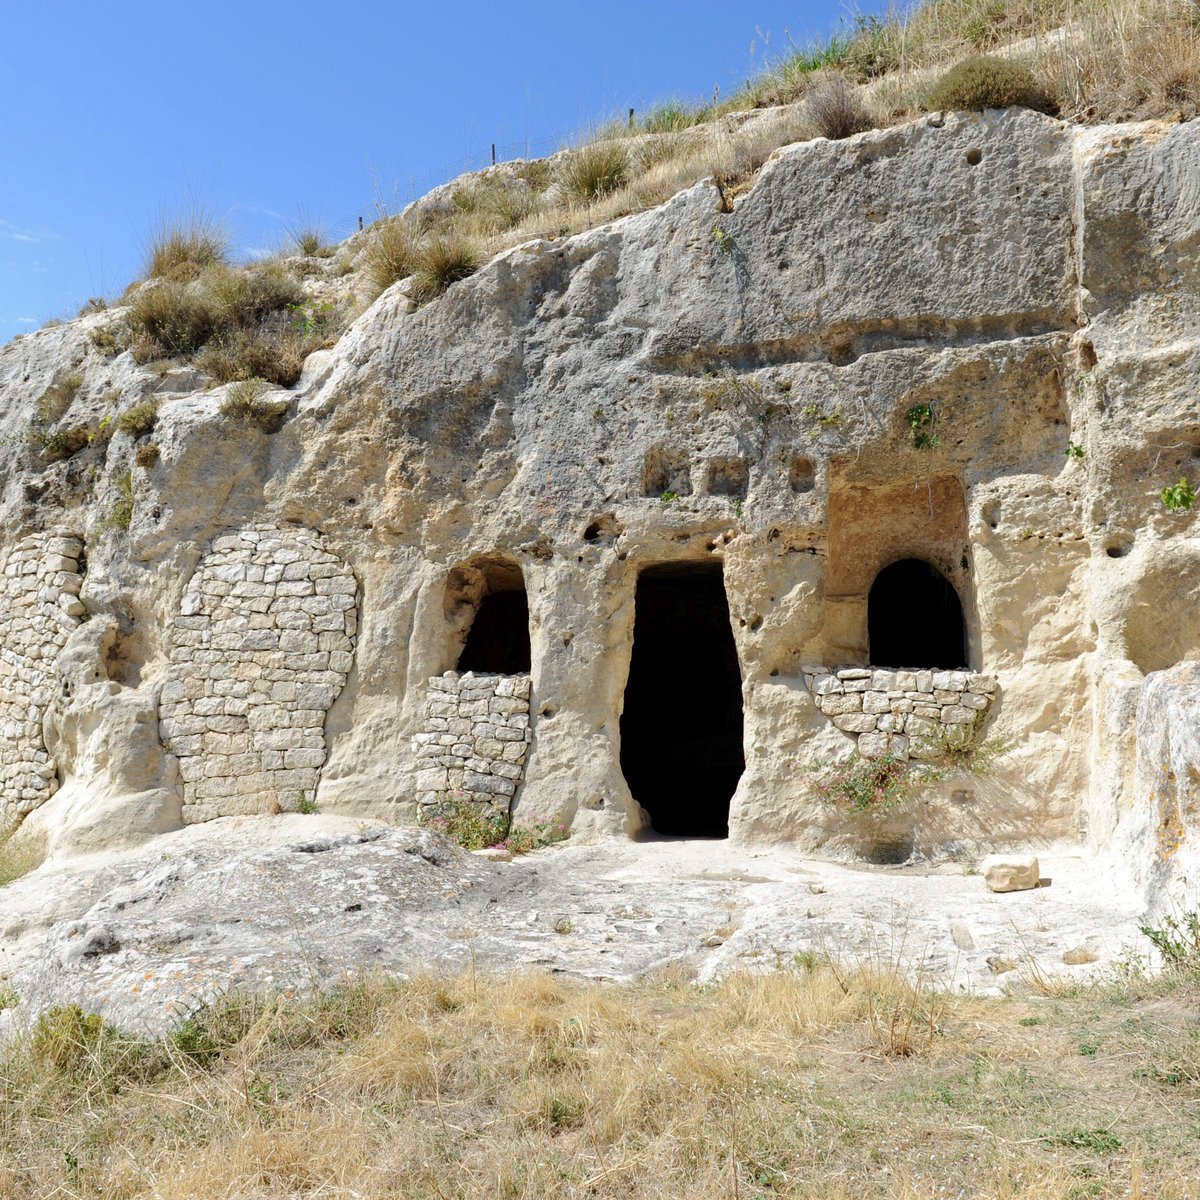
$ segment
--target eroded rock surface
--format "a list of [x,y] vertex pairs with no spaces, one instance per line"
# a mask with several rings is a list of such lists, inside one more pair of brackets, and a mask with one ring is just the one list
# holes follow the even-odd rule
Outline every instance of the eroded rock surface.
[[[0,1019],[13,1028],[50,1003],[76,1002],[129,1028],[161,1031],[231,988],[264,990],[321,985],[363,971],[549,970],[621,982],[675,965],[702,981],[731,970],[788,967],[796,954],[832,954],[838,961],[911,968],[943,986],[984,991],[1026,986],[1033,974],[1062,972],[1065,952],[1086,945],[1088,969],[1102,969],[1136,943],[1142,900],[1119,866],[1097,871],[1097,864],[1072,856],[1051,856],[1046,865],[1049,887],[999,897],[959,864],[927,871],[850,868],[804,858],[786,849],[743,851],[717,842],[618,842],[594,846],[560,845],[508,863],[486,861],[425,830],[391,828],[342,818],[288,815],[219,820],[168,835],[139,850],[61,862],[0,891],[0,968],[23,1003]],[[1012,959],[1014,972],[999,980],[988,959]]]

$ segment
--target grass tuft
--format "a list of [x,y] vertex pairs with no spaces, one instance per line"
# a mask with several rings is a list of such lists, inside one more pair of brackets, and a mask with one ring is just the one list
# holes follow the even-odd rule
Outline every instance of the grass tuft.
[[630,158],[628,150],[620,141],[608,139],[590,143],[569,154],[560,170],[560,183],[568,200],[583,205],[590,205],[615,192],[628,182],[630,174]]
[[220,407],[222,415],[258,428],[268,434],[276,432],[282,425],[289,403],[282,399],[268,400],[264,394],[268,385],[261,377],[235,382],[230,385]]
[[212,214],[202,207],[194,207],[188,211],[163,218],[152,230],[145,268],[146,277],[152,279],[166,279],[183,282],[196,278],[202,271],[228,262],[228,235],[224,227]]
[[18,829],[12,829],[0,834],[0,888],[11,883],[34,870],[46,859],[46,847],[44,837],[25,834],[18,836]]
[[41,423],[49,424],[58,420],[64,415],[85,381],[81,372],[71,371],[57,377],[38,399],[36,410],[37,418]]
[[117,418],[116,425],[117,429],[127,434],[135,440],[151,433],[156,426],[159,404],[158,400],[151,397],[127,409]]

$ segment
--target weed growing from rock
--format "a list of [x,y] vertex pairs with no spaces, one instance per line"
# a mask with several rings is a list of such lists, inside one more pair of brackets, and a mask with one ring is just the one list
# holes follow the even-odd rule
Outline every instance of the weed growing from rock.
[[570,154],[561,168],[559,181],[567,200],[588,206],[615,192],[628,181],[630,174],[630,163],[628,150],[620,141],[605,139],[588,144]]
[[153,398],[149,398],[124,411],[116,420],[117,429],[135,439],[145,436],[153,431],[157,421],[159,402]]
[[268,399],[265,395],[268,385],[265,380],[257,378],[235,382],[230,385],[220,407],[221,414],[248,425],[252,425],[269,434],[277,431],[281,426],[288,407],[287,399]]
[[1185,478],[1181,478],[1177,484],[1164,487],[1161,494],[1162,502],[1167,509],[1174,512],[1190,510],[1195,500],[1195,492],[1189,481]]

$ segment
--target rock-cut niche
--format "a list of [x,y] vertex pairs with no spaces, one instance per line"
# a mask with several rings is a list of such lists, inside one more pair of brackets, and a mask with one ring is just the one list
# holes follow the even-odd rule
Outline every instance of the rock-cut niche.
[[620,728],[622,769],[633,797],[648,812],[654,830],[663,834],[702,837],[727,837],[730,801],[744,769],[741,677],[720,562],[659,564],[642,570],[636,584],[634,636]]
[[966,633],[962,604],[954,587],[936,567],[920,559],[906,558],[893,563],[880,571],[871,587],[868,598],[868,634],[870,663],[882,667],[955,669],[966,667]]
[[486,556],[456,568],[451,572],[447,585],[447,609],[465,618],[465,628],[461,630],[462,642],[456,665],[458,672],[509,675],[529,674],[531,667],[528,601],[520,565],[502,556]]

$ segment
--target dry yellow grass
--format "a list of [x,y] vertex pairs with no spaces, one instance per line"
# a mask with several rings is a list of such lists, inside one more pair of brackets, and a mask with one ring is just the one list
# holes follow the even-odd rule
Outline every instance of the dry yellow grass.
[[1055,1200],[1087,1196],[1196,1197],[1200,1154],[1193,1128],[1200,1044],[1189,1017],[1196,997],[1194,983],[1114,985],[1050,999],[982,1000],[929,992],[895,968],[861,964],[735,976],[702,988],[668,975],[629,987],[579,984],[544,975],[360,981],[314,999],[233,1000],[187,1027],[175,1041],[149,1046],[94,1035],[72,1051],[43,1036],[38,1055],[29,1042],[11,1046],[0,1064],[0,1194],[13,1200],[60,1195],[100,1200],[318,1197],[440,1200],[482,1198],[866,1198],[925,1200],[946,1196]]

